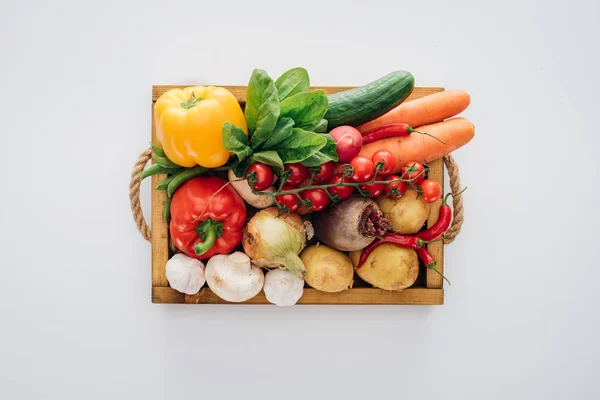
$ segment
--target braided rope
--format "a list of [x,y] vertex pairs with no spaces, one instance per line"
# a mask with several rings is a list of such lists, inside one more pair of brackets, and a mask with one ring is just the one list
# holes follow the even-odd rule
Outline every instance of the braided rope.
[[[445,235],[444,243],[448,244],[454,241],[456,237],[459,233],[464,222],[464,207],[462,194],[458,196],[452,196],[453,204],[453,220],[451,225]],[[452,193],[459,193],[461,189],[459,172],[459,168],[452,155],[444,156],[444,161],[449,177],[450,188]]]

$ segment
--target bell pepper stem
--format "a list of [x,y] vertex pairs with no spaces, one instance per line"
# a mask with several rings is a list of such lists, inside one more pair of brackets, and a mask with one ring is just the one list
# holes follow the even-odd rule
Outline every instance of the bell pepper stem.
[[207,252],[211,249],[215,242],[217,238],[221,237],[223,230],[223,226],[222,222],[207,219],[200,224],[196,229],[199,237],[202,241],[195,243],[194,248],[195,253],[199,256]]

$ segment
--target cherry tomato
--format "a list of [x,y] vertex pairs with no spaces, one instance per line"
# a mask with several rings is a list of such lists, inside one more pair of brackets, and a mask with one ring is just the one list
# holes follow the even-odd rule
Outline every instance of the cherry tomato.
[[253,163],[248,169],[247,173],[247,177],[253,172],[255,173],[257,180],[254,186],[255,190],[260,191],[266,190],[268,188],[273,184],[273,180],[274,176],[272,169],[268,165],[261,163]]
[[290,175],[285,183],[291,185],[296,185],[300,183],[305,179],[308,174],[308,168],[303,165],[299,163],[294,163],[292,164],[285,164],[284,170],[290,170]]
[[319,173],[314,176],[313,183],[320,184],[322,184],[326,182],[333,176],[334,170],[334,163],[331,161],[320,165],[319,169],[320,167]]
[[390,174],[394,168],[396,163],[396,160],[393,154],[388,150],[383,149],[379,150],[373,154],[372,159],[373,163],[383,162],[383,169],[378,172],[382,174],[386,175]]
[[324,189],[317,188],[315,189],[310,189],[306,190],[301,193],[301,197],[305,200],[310,200],[313,206],[308,208],[312,211],[320,211],[327,207],[329,203],[329,197]]
[[[282,205],[287,206],[287,207],[291,213],[297,210],[299,201],[298,197],[294,194],[283,194],[276,196],[277,202]],[[291,190],[296,189],[290,185],[284,185],[281,190]]]
[[[355,189],[355,186],[336,186],[328,188],[329,193],[333,195],[337,194],[341,200],[349,199],[347,198],[351,197]],[[338,184],[341,182],[343,175],[342,173],[337,173],[333,177],[329,179],[328,184]],[[344,182],[352,182],[351,177],[344,178]]]
[[417,185],[422,182],[425,178],[425,169],[422,163],[414,162],[410,162],[405,164],[402,168],[401,173],[402,178],[406,180],[414,178],[411,183]]
[[[402,181],[391,182],[389,185],[384,185],[383,189],[383,193],[387,195],[387,197],[394,199],[395,198],[399,198],[405,194],[407,187],[406,183]],[[385,178],[386,181],[392,181],[390,180],[400,179],[399,175],[391,175]],[[395,190],[396,194],[392,193],[392,189],[397,189]]]
[[370,193],[370,197],[373,198],[377,197],[382,193],[384,186],[383,184],[367,184],[365,185],[360,185],[360,189],[368,191]]
[[421,198],[424,202],[428,203],[432,203],[438,200],[442,193],[442,189],[440,184],[436,180],[428,179],[421,182],[420,186],[422,190]]
[[373,161],[363,156],[354,157],[350,163],[354,170],[353,172],[352,179],[356,182],[365,182],[370,180],[373,178],[375,169]]

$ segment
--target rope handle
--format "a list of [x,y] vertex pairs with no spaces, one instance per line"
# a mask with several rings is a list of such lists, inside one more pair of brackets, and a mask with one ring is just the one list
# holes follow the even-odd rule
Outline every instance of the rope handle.
[[[151,231],[146,222],[141,208],[140,195],[141,175],[145,166],[152,157],[152,149],[148,148],[139,156],[134,166],[131,176],[129,198],[133,218],[140,233],[145,240],[151,241]],[[447,244],[453,242],[460,231],[464,221],[464,211],[463,198],[460,196],[452,196],[453,204],[453,221],[445,236],[444,243]],[[444,156],[444,161],[449,177],[450,186],[452,193],[458,193],[461,189],[459,173],[459,169],[452,155]]]

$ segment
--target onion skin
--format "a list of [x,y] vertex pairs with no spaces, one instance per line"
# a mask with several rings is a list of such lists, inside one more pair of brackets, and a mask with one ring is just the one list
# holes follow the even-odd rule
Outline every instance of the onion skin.
[[375,238],[383,235],[391,226],[390,221],[384,217],[374,201],[370,199],[365,199],[359,196],[353,196],[348,199],[341,202],[321,212],[313,222],[316,238],[331,248],[342,251],[355,251],[363,249],[371,243]]

